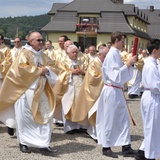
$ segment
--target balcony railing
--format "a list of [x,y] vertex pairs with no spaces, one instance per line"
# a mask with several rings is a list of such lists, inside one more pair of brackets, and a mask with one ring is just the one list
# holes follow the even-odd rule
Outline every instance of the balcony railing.
[[91,24],[79,23],[81,24],[76,24],[77,30],[76,31],[77,33],[81,33],[81,34],[85,31],[87,32],[85,33],[92,34],[96,34],[99,27],[97,24]]

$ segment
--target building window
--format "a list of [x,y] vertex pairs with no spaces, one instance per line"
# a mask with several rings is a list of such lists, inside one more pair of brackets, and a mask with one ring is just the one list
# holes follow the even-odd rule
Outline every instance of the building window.
[[99,18],[97,17],[80,17],[80,24],[81,22],[82,24],[84,19],[88,19],[88,24],[94,24],[99,25]]
[[133,45],[133,41],[132,40],[131,45]]
[[76,26],[77,26],[77,31],[83,32],[85,30],[88,32],[92,32],[96,33],[99,27],[99,18],[97,17],[80,17],[79,22]]

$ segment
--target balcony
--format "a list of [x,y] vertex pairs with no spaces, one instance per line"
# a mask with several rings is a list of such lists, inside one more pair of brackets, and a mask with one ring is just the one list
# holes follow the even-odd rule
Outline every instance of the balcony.
[[84,34],[85,31],[86,33],[87,34],[97,34],[97,29],[98,31],[99,27],[97,24],[93,24],[79,23],[81,24],[76,24],[77,29],[76,30],[76,34]]

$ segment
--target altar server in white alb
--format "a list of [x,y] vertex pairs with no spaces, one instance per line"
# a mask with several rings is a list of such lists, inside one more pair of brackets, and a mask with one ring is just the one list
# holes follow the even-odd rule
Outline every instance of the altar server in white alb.
[[148,51],[150,55],[143,68],[142,75],[142,83],[145,89],[141,99],[141,112],[144,128],[144,139],[136,156],[136,160],[144,159],[151,160],[155,160],[156,158],[160,158],[160,142],[159,138],[160,134],[160,72],[157,63],[157,59],[160,58],[160,40],[158,39],[151,39],[147,46]]
[[57,75],[54,72],[55,67],[54,62],[47,55],[42,52],[42,35],[38,32],[33,32],[29,34],[29,45],[25,46],[12,65],[7,73],[3,82],[0,94],[0,112],[3,111],[12,106],[15,108],[16,126],[17,137],[20,145],[20,150],[25,153],[29,153],[32,151],[27,147],[35,147],[39,148],[42,153],[46,152],[51,153],[52,151],[50,147],[51,133],[52,116],[54,111],[55,105],[55,101],[54,94],[52,88],[54,84],[57,79]]
[[98,143],[102,145],[102,151],[103,155],[114,158],[119,158],[116,154],[112,152],[111,147],[114,146],[122,146],[122,154],[125,156],[129,156],[135,153],[131,147],[130,142],[130,124],[127,111],[126,102],[123,92],[123,88],[125,83],[132,78],[133,72],[132,65],[136,62],[137,58],[136,56],[132,57],[127,61],[125,65],[123,64],[120,52],[124,47],[125,41],[125,35],[120,32],[115,32],[111,34],[111,38],[112,46],[109,51],[103,63],[102,70],[102,76],[104,81],[104,85],[101,92],[99,99],[99,103],[97,111],[96,127]]

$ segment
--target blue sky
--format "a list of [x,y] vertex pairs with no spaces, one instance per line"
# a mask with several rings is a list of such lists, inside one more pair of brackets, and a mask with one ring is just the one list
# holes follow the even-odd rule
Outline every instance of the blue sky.
[[[74,0],[1,0],[0,5],[0,17],[7,17],[12,16],[10,17],[25,16],[32,16],[37,15],[44,14],[49,12],[51,8],[53,3],[68,3]],[[154,5],[156,9],[160,9],[160,0],[124,0],[124,3],[135,4],[136,7],[137,5],[140,9],[145,8],[145,9],[151,5]]]

